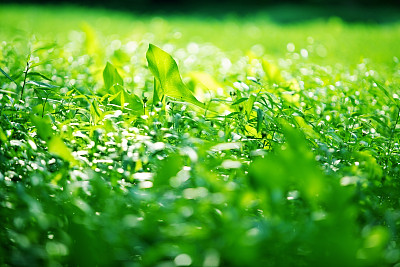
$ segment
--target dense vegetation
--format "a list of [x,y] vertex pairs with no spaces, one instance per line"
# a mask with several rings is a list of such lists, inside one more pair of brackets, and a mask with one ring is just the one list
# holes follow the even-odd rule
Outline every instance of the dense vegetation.
[[0,266],[287,266],[400,266],[400,183],[399,148],[400,24],[374,25],[346,24],[337,19],[292,25],[280,26],[256,16],[252,19],[201,20],[187,17],[132,17],[125,14],[83,10],[74,11],[4,6],[0,10]]

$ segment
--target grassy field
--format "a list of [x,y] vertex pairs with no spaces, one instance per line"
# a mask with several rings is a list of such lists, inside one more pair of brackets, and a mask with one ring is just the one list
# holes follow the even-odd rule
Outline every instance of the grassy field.
[[348,22],[335,18],[279,23],[266,11],[254,14],[213,16],[202,14],[143,15],[94,9],[21,6],[0,7],[0,266],[339,266],[400,266],[400,159],[399,155],[400,69],[400,22],[374,23]]

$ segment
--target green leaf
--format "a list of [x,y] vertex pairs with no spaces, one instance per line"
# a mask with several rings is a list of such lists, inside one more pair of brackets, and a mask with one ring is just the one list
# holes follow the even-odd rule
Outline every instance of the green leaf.
[[308,124],[307,123],[304,119],[303,117],[298,116],[294,116],[295,123],[296,122],[299,126],[300,128],[304,133],[307,136],[314,139],[316,139],[320,136],[314,131],[313,127]]
[[27,75],[28,77],[33,76],[38,76],[48,81],[52,81],[51,79],[42,74],[38,72],[29,72]]
[[5,142],[7,141],[7,137],[3,130],[2,129],[0,125],[0,141]]
[[[136,113],[143,113],[143,104],[140,98],[136,95],[127,93],[125,89],[121,86],[117,84],[112,87],[112,91],[118,92],[108,98],[108,100],[114,104],[118,105],[122,108],[120,109],[128,108],[132,110]],[[127,103],[129,105],[124,105]]]
[[261,129],[264,117],[263,119],[263,113],[262,109],[258,108],[257,110],[256,108],[257,114],[257,132],[259,133]]
[[36,127],[38,135],[45,141],[48,147],[48,151],[53,154],[69,162],[74,165],[76,165],[77,161],[72,155],[70,150],[65,144],[59,136],[54,135],[50,118],[48,117],[41,118],[41,117],[34,115],[30,116],[32,122]]
[[146,56],[148,63],[149,68],[152,73],[160,86],[156,95],[161,99],[163,94],[170,97],[193,104],[202,108],[206,107],[203,102],[198,101],[192,93],[183,82],[180,75],[177,64],[173,58],[166,52],[157,47],[150,43]]
[[252,112],[255,101],[257,97],[256,95],[252,94],[248,100],[245,104],[245,108],[246,114],[248,119],[250,119],[251,112]]
[[232,105],[237,105],[249,99],[245,97],[244,97],[242,98],[241,98],[235,101],[230,105],[234,106]]
[[160,85],[157,80],[158,79],[154,78],[154,83],[153,100],[153,104],[155,104],[161,101],[162,101],[163,95],[161,90]]
[[399,107],[399,103],[396,102],[396,101],[386,88],[381,84],[375,80],[374,81],[377,86],[391,101],[398,107]]
[[129,94],[126,92],[124,92],[124,95],[125,103],[129,103],[128,108],[132,109],[134,111],[139,113],[143,113],[143,103],[142,101],[137,95],[133,94]]
[[43,50],[48,50],[54,48],[58,46],[57,43],[49,43],[51,44],[47,44],[43,46],[37,48],[33,50],[33,52],[37,52]]
[[98,106],[96,99],[95,101],[94,99],[91,103],[90,107],[91,121],[94,124],[92,125],[97,125],[97,124],[102,118],[103,113]]
[[27,84],[31,84],[36,86],[40,88],[44,88],[51,89],[58,88],[59,86],[52,85],[47,83],[35,81],[28,81]]
[[77,163],[76,159],[72,156],[72,154],[70,150],[59,136],[53,136],[47,143],[49,152],[57,156],[58,156],[66,161],[70,162],[72,165],[76,165]]
[[40,138],[46,141],[50,140],[53,136],[53,131],[51,127],[51,122],[50,118],[46,116],[47,117],[42,118],[38,116],[34,115],[31,115],[30,117],[31,121],[35,126],[37,130],[37,132]]
[[40,62],[30,65],[30,69],[34,69],[33,68],[41,65],[48,64],[57,59],[51,59],[49,60],[45,60],[47,61]]
[[13,82],[17,85],[17,89],[18,88],[20,87],[16,81],[10,76],[2,69],[0,67],[0,72],[7,78]]
[[115,85],[117,84],[123,86],[123,80],[121,76],[119,74],[116,68],[109,62],[107,62],[106,66],[103,72],[103,78],[105,87],[107,90],[111,88]]

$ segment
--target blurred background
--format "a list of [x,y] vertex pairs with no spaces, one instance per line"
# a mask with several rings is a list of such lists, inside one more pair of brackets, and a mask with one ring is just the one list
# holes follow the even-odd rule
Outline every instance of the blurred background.
[[[234,4],[262,6],[288,3],[301,4],[326,5],[343,5],[347,6],[358,5],[380,5],[384,4],[391,5],[399,5],[399,0],[282,0],[278,1],[274,0],[221,0],[217,1],[213,0],[204,0],[200,1],[196,0],[116,0],[112,1],[100,0],[61,0],[57,1],[53,0],[1,0],[0,2],[25,3],[33,2],[34,3],[76,3],[84,5],[94,5],[92,4],[103,6],[120,6],[133,8],[139,6],[146,8],[149,5],[176,5],[190,7],[195,7],[205,5],[217,5],[219,4],[230,5]],[[151,6],[153,9],[155,6]]]
[[111,9],[143,14],[179,14],[222,17],[227,14],[244,15],[250,16],[257,13],[263,12],[267,13],[270,19],[280,23],[309,20],[323,18],[338,17],[345,21],[351,22],[354,21],[388,22],[397,21],[400,16],[400,5],[398,0],[282,0],[278,1],[272,0],[204,0],[200,1],[196,0],[115,0],[111,1],[107,0],[0,0],[0,4],[38,4],[54,6],[63,5],[68,5]]

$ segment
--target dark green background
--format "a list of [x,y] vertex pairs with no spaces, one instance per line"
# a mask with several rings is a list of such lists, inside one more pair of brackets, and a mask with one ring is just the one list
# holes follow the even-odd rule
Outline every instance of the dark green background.
[[212,0],[166,0],[115,0],[111,1],[99,0],[23,0],[0,0],[0,3],[36,3],[51,4],[68,3],[82,5],[91,5],[110,7],[136,9],[134,8],[147,9],[158,8],[172,5],[179,9],[183,7],[192,8],[207,6],[211,7],[224,5],[260,7],[281,4],[307,4],[325,6],[340,5],[344,7],[349,6],[371,6],[382,5],[399,6],[399,0],[283,0],[279,1],[273,0],[218,0],[220,1]]

